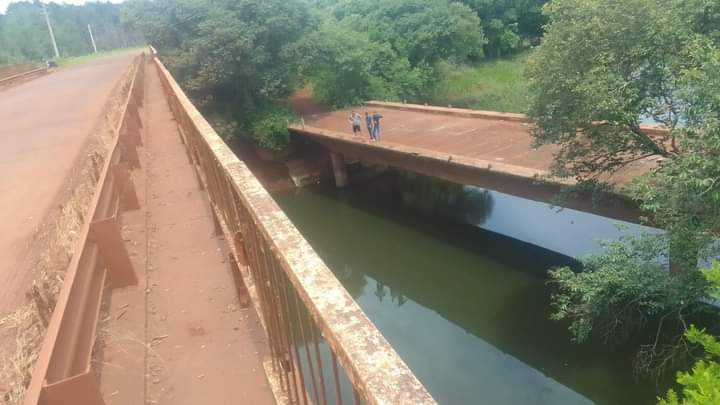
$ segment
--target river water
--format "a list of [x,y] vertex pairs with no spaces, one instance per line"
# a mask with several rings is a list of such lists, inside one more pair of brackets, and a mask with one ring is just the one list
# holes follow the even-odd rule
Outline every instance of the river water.
[[[550,267],[578,265],[573,258],[598,251],[597,239],[611,239],[620,236],[615,221],[570,210],[559,212],[546,205],[495,192],[456,186],[439,194],[452,198],[438,197],[437,186],[428,194],[428,188],[413,181],[399,181],[395,178],[339,190],[327,185],[275,194],[274,198],[408,365],[441,404],[650,404],[665,387],[657,388],[653,381],[637,382],[632,373],[633,348],[589,342],[579,345],[571,342],[566,326],[549,320],[549,292],[546,273]],[[650,230],[630,225],[623,232],[637,233]]]

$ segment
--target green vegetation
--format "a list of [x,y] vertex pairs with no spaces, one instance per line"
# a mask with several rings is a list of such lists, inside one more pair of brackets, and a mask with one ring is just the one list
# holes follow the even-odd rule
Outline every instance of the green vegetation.
[[289,146],[290,140],[287,126],[295,119],[291,114],[280,111],[273,111],[254,121],[250,129],[250,133],[253,139],[260,146],[275,151],[283,151]]
[[[603,254],[584,260],[586,270],[578,275],[563,269],[553,271],[555,318],[570,321],[570,330],[579,342],[596,332],[607,339],[636,337],[643,326],[652,324],[658,328],[654,340],[641,347],[637,364],[644,370],[657,370],[679,356],[689,355],[683,333],[690,317],[705,307],[700,301],[708,297],[707,283],[698,270],[698,262],[707,262],[720,255],[720,145],[720,11],[719,3],[703,0],[555,0],[545,8],[550,22],[543,42],[529,59],[529,115],[537,124],[533,134],[536,143],[560,145],[553,170],[555,175],[577,179],[584,185],[599,185],[598,175],[618,171],[632,162],[651,157],[660,159],[655,169],[625,190],[648,214],[652,224],[667,230],[663,236],[645,236],[609,246]],[[669,128],[667,134],[651,135],[640,130],[642,117],[649,117]]]
[[523,74],[524,67],[527,60],[527,54],[523,54],[507,59],[482,62],[474,66],[458,66],[447,64],[440,65],[441,79],[429,100],[432,105],[451,105],[455,107],[485,110],[522,113],[526,111],[528,99],[526,83]]
[[326,12],[317,31],[308,34],[296,47],[302,71],[314,90],[315,99],[323,103],[335,106],[356,104],[368,99],[402,99],[417,100],[427,97],[437,76],[436,67],[440,61],[449,60],[463,62],[480,59],[485,41],[479,19],[467,6],[446,0],[346,0],[339,2]]
[[[121,5],[108,3],[92,2],[80,6],[51,3],[47,5],[61,58],[88,54],[93,51],[87,28],[91,23],[97,48],[104,51],[138,45],[143,43],[142,37],[121,22]],[[51,59],[55,56],[49,36],[41,4],[37,2],[17,2],[9,5],[5,14],[0,14],[0,65]]]
[[496,57],[516,54],[540,40],[545,19],[540,10],[545,0],[465,0],[456,2],[449,0],[342,0],[324,2],[317,13],[320,22],[318,30],[308,34],[299,47],[302,72],[313,88],[315,98],[320,102],[338,107],[355,104],[368,99],[400,100],[504,111],[523,112],[527,105],[522,71],[526,55],[485,63],[478,63],[487,56]]
[[[289,48],[313,25],[310,12],[304,0],[225,0],[219,1],[163,0],[155,1],[140,0],[128,2],[129,11],[127,16],[159,52],[163,60],[194,101],[208,116],[225,139],[239,134],[270,148],[279,148],[287,144],[287,129],[280,130],[276,124],[281,113],[287,110],[286,99],[296,89],[298,60]],[[253,129],[260,130],[261,134],[253,134]]]
[[139,52],[146,48],[142,47],[134,47],[130,48],[124,48],[116,49],[108,51],[99,51],[97,54],[93,53],[79,56],[69,57],[62,57],[57,60],[58,65],[62,67],[70,66],[85,63],[93,60],[105,58],[123,54],[131,52]]
[[[479,80],[469,95],[463,95],[452,87],[466,72],[452,73],[450,66],[474,65],[489,55],[497,56],[513,54],[527,48],[541,36],[544,19],[539,10],[546,0],[269,0],[216,1],[164,0],[132,0],[127,3],[126,20],[157,49],[170,69],[188,93],[226,138],[238,134],[266,146],[281,147],[287,134],[271,130],[260,138],[252,132],[264,126],[255,123],[287,110],[286,97],[300,85],[309,84],[317,101],[336,107],[357,104],[369,99],[407,100],[413,102],[433,100],[438,81],[450,84],[450,90],[440,92],[437,98],[461,105],[465,99],[468,106],[513,111],[524,110],[522,82],[508,78],[505,83],[489,84],[491,79]],[[522,57],[507,63],[519,67],[508,74],[519,76]],[[486,75],[490,65],[481,65],[477,75]]]
[[543,25],[546,21],[542,13],[542,7],[547,0],[460,0],[476,12],[482,21],[482,27],[488,41],[484,48],[486,56],[495,58],[516,53],[539,41],[543,33]]
[[[684,335],[690,343],[701,347],[703,351],[701,358],[697,360],[689,372],[680,372],[677,376],[677,381],[682,387],[681,397],[673,390],[669,391],[664,399],[659,400],[660,405],[712,405],[720,403],[720,342],[713,336],[709,334],[704,330],[691,325]],[[703,273],[712,286],[710,296],[716,300],[720,300],[720,263],[715,262],[712,268]]]

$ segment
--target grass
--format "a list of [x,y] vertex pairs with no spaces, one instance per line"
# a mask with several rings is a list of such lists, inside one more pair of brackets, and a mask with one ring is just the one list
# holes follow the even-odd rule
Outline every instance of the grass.
[[527,96],[526,83],[523,77],[523,68],[528,55],[524,53],[508,59],[495,60],[481,63],[474,66],[463,66],[443,65],[443,78],[439,83],[431,99],[431,104],[438,105],[451,105],[455,107],[506,112],[524,112],[527,107]]
[[57,60],[57,62],[60,67],[64,67],[71,66],[84,63],[95,60],[123,54],[125,53],[139,51],[146,48],[143,46],[139,47],[121,48],[108,51],[101,51],[96,54],[94,53],[79,56],[67,57],[62,57]]

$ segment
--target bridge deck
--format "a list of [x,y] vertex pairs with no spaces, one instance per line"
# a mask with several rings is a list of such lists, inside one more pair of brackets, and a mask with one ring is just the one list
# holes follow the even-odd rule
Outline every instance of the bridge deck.
[[[381,142],[376,145],[381,148],[385,145],[396,150],[405,147],[413,148],[409,153],[425,152],[434,156],[459,157],[469,164],[475,160],[479,166],[495,165],[502,166],[515,173],[523,173],[530,177],[534,175],[547,176],[553,160],[553,155],[558,149],[554,146],[544,146],[537,149],[533,148],[530,134],[531,124],[520,121],[520,114],[496,114],[497,118],[471,116],[469,111],[465,114],[457,114],[457,109],[417,106],[411,107],[412,111],[402,104],[370,102],[368,106],[356,109],[363,114],[363,133],[362,140],[367,141],[368,136],[364,120],[364,112],[372,113],[376,110],[384,117],[381,122]],[[306,125],[346,135],[352,134],[348,119],[351,109],[326,113],[319,113],[303,117]],[[644,173],[652,162],[648,161],[640,161],[624,169],[609,179],[611,182],[622,185],[638,175]]]
[[161,85],[157,70],[151,65],[146,70],[146,101],[142,113],[144,146],[141,155],[143,169],[133,173],[142,209],[125,214],[123,235],[140,280],[139,286],[114,291],[109,310],[109,323],[104,326],[105,346],[102,373],[103,395],[108,405],[149,403],[168,404],[232,403],[273,404],[274,400],[263,369],[262,358],[268,350],[259,324],[252,311],[239,306],[225,242],[214,234],[213,220],[205,191],[200,190]]

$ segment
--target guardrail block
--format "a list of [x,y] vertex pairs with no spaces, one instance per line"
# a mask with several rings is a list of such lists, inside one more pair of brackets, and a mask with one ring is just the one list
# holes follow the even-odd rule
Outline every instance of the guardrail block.
[[117,216],[109,218],[92,222],[90,226],[90,238],[97,243],[100,249],[102,259],[108,270],[108,274],[112,288],[119,288],[138,284],[138,280],[136,276],[127,250],[122,238],[120,226]]
[[102,397],[96,377],[89,370],[84,373],[43,387],[39,404],[46,405],[106,405]]
[[131,177],[130,169],[126,163],[118,163],[113,168],[113,174],[116,179],[115,184],[120,200],[120,205],[123,210],[136,210],[140,208],[140,204],[137,195],[134,184]]
[[129,163],[132,168],[140,168],[141,166],[139,156],[137,152],[136,145],[136,141],[134,140],[132,135],[126,133],[122,133],[120,140],[120,145],[122,149],[122,161]]

